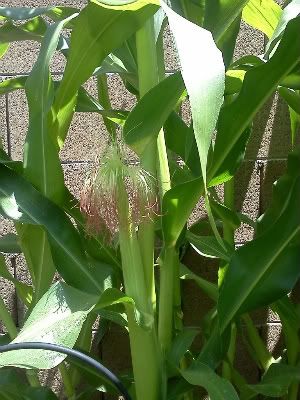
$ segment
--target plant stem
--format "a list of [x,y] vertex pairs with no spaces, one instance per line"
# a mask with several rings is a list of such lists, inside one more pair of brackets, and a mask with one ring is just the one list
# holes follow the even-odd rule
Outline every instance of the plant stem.
[[174,247],[170,247],[164,249],[160,271],[160,291],[159,314],[159,324],[158,328],[159,338],[163,354],[165,355],[168,351],[170,347],[172,339],[173,333],[173,316],[174,294],[174,264],[178,259],[178,255]]
[[[111,109],[111,103],[110,101],[108,87],[107,82],[107,78],[106,74],[101,74],[97,76],[97,80],[98,98],[99,102],[104,108],[105,109]],[[107,117],[103,116],[103,120],[107,130],[110,134],[113,139],[116,137],[116,131],[115,124],[110,120]]]
[[288,395],[287,399],[290,400],[298,400],[298,398],[299,384],[297,383],[292,383],[290,387],[289,386]]
[[[297,363],[300,347],[300,340],[297,331],[290,324],[290,323],[286,317],[280,313],[280,315],[287,351],[287,356],[289,365],[295,366]],[[287,398],[289,400],[298,400],[299,383],[293,382],[289,388]]]
[[[232,378],[232,369],[234,361],[235,356],[236,342],[236,336],[237,332],[235,324],[232,324],[231,327],[230,339],[230,343],[229,348],[227,354],[227,360],[223,361],[222,370],[222,376],[230,381]],[[234,177],[232,179],[224,183],[224,205],[228,207],[229,209],[234,210]],[[229,224],[223,223],[223,237],[230,245],[234,246],[234,229]],[[223,265],[223,268],[226,268],[226,265]]]
[[62,362],[58,367],[60,372],[63,383],[64,384],[65,394],[68,399],[73,399],[75,394],[74,388],[72,384],[71,377],[67,368],[64,362]]
[[[183,328],[183,316],[181,304],[181,288],[179,275],[180,271],[180,262],[178,256],[174,265],[175,275],[174,273],[175,278],[174,283],[174,304],[173,309],[175,334],[180,332]],[[178,397],[178,400],[194,400],[193,391],[189,391],[182,396]],[[180,363],[180,369],[184,370],[188,367],[186,358],[184,355]]]
[[159,133],[157,141],[158,155],[158,175],[160,194],[160,198],[162,199],[164,195],[167,191],[171,189],[171,181],[169,169],[168,159],[163,129],[161,129]]
[[229,347],[227,353],[227,360],[223,361],[222,370],[222,376],[228,380],[232,381],[232,371],[235,355],[236,347],[236,343],[237,329],[235,324],[234,323],[231,325],[230,342]]
[[[232,178],[232,179],[224,183],[224,205],[228,207],[229,209],[234,210],[234,178]],[[234,246],[234,229],[228,224],[223,224],[223,234],[224,238],[227,242],[233,246]]]
[[249,340],[256,354],[260,364],[264,371],[266,371],[269,367],[275,361],[271,354],[267,349],[263,341],[258,333],[256,328],[252,320],[248,314],[245,314],[241,317],[245,324]]
[[[17,336],[18,332],[15,324],[3,300],[1,296],[0,297],[0,318],[5,326],[7,330],[8,334],[12,340]],[[26,370],[26,376],[28,380],[28,381],[32,387],[39,387],[40,383],[37,375],[35,371],[33,370]]]
[[[149,18],[149,19],[140,30],[137,31],[136,36],[137,59],[138,63],[139,89],[140,98],[142,97],[153,87],[159,82],[158,74],[154,27],[154,22],[153,18]],[[156,308],[156,300],[154,276],[154,243],[155,239],[154,228],[154,222],[147,220],[140,224],[138,235],[146,282],[146,290],[151,301],[154,309]],[[155,179],[156,175],[156,161],[157,147],[156,142],[154,139],[147,147],[144,153],[140,158],[141,166],[151,174]],[[153,200],[155,201],[155,196]]]
[[[120,219],[119,237],[125,290],[126,294],[134,300],[136,310],[135,312],[131,306],[127,306],[128,324],[135,385],[137,400],[155,400],[162,397],[160,395],[161,387],[161,361],[159,348],[156,333],[153,309],[146,285],[145,272],[143,266],[143,262],[138,241],[134,227],[130,225],[129,208],[127,195],[121,176],[118,187],[118,204]],[[136,320],[136,311],[139,313],[140,319],[139,324]]]

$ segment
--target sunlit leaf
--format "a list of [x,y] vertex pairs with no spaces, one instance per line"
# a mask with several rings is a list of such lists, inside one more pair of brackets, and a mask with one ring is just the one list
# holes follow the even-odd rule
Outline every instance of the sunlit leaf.
[[[221,53],[215,44],[210,32],[194,24],[177,14],[162,2],[162,6],[166,13],[169,21],[170,28],[174,36],[180,62],[182,75],[189,97],[193,121],[193,126],[200,159],[203,180],[206,186],[206,170],[208,153],[212,137],[222,103],[225,83],[225,70]],[[197,47],[197,51],[193,50]]]
[[[101,3],[96,0],[92,0],[81,12],[72,31],[70,48],[68,54],[68,59],[63,78],[59,87],[53,109],[54,117],[52,130],[54,138],[60,147],[63,145],[74,111],[78,89],[93,73],[96,68],[100,66],[103,61],[110,53],[116,49],[138,29],[141,27],[145,20],[156,12],[158,8],[156,4],[139,0],[135,2],[127,4],[120,2],[119,5],[108,5]],[[103,29],[98,29],[100,25]]]
[[0,163],[0,212],[7,218],[13,219],[18,222],[43,226],[47,232],[51,247],[53,260],[57,269],[66,282],[71,285],[84,291],[95,293],[100,293],[111,285],[111,267],[103,263],[101,268],[93,266],[87,257],[83,249],[80,236],[64,212],[56,205],[40,193],[28,182],[12,170]]
[[[97,299],[73,288],[63,283],[55,283],[39,301],[31,312],[22,329],[18,335],[11,343],[33,342],[43,342],[63,345],[70,348],[74,346],[80,332],[82,325]],[[0,367],[11,366],[22,368],[30,368],[47,369],[55,367],[65,359],[66,355],[51,351],[39,350],[14,350],[6,353],[0,354]]]
[[[299,227],[300,214],[297,205],[300,197],[300,178],[298,177],[293,185],[291,193],[287,201],[287,206],[278,219],[263,233],[259,237],[239,248],[232,257],[228,267],[220,293],[218,307],[221,330],[225,329],[233,318],[237,315],[271,303],[282,297],[292,289],[296,282],[300,274],[299,267],[300,262],[299,241],[300,225]],[[234,296],[230,295],[234,292]],[[258,259],[257,254],[260,255]]]
[[244,21],[253,27],[263,32],[269,39],[274,32],[274,31],[277,26],[282,13],[281,7],[273,0],[249,0],[243,10],[242,17]]
[[123,131],[123,135],[126,143],[140,156],[147,148],[147,145],[156,138],[165,121],[173,110],[181,96],[185,93],[185,88],[180,73],[176,73],[165,79],[146,93],[131,112],[126,120]]
[[209,395],[211,400],[240,400],[234,388],[230,382],[219,376],[208,366],[206,364],[198,362],[198,363],[191,367],[185,370],[181,370],[181,374],[190,384],[203,387],[207,391]]
[[292,0],[291,2],[287,4],[282,13],[280,19],[276,28],[266,46],[266,52],[265,57],[268,58],[273,55],[274,51],[280,40],[281,39],[289,21],[290,21],[298,16],[300,12],[300,1],[298,0]]

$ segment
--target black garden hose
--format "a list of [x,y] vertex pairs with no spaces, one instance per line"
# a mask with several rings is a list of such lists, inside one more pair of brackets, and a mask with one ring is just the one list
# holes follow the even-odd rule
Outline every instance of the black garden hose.
[[0,353],[8,352],[13,350],[34,349],[39,349],[58,352],[78,359],[89,365],[94,368],[102,375],[103,375],[117,388],[124,398],[126,400],[132,400],[126,389],[120,380],[109,370],[99,362],[87,355],[77,350],[73,349],[63,346],[49,343],[37,342],[25,342],[23,343],[13,343],[5,345],[0,346]]

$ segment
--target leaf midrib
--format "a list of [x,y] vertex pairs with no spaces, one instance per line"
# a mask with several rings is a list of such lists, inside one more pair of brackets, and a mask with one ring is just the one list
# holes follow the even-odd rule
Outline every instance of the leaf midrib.
[[246,290],[243,291],[239,297],[239,301],[235,301],[235,306],[231,308],[230,314],[227,309],[226,315],[227,317],[223,323],[221,327],[221,331],[224,331],[228,324],[228,323],[236,313],[241,306],[245,301],[259,282],[263,277],[270,267],[284,250],[289,243],[300,230],[300,227],[296,227],[281,245],[278,250],[273,253],[270,259],[266,264],[264,269],[262,269],[260,274],[257,275],[256,279],[253,279]]
[[[86,269],[82,268],[82,265],[78,259],[72,255],[72,254],[54,235],[50,233],[47,229],[44,224],[43,225],[48,232],[51,237],[64,251],[68,256],[79,268],[89,279],[97,289],[101,292],[101,287],[98,285],[97,281],[94,280],[92,276]],[[37,219],[25,208],[27,207],[22,206],[18,203],[17,203],[20,207],[31,219],[35,224],[41,226],[41,225]],[[0,191],[7,197],[9,197],[9,193],[8,193],[0,187]]]

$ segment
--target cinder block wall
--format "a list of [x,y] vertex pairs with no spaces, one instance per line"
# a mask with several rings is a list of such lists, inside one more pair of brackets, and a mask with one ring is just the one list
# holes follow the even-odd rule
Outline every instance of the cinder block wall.
[[[239,171],[236,181],[236,207],[254,219],[263,212],[270,199],[272,184],[285,169],[287,152],[290,148],[289,132],[290,128],[287,106],[274,95],[255,119],[253,136],[248,146],[245,160]],[[60,154],[67,184],[71,191],[78,196],[82,187],[86,173],[94,159],[106,145],[108,138],[101,116],[91,113],[75,113],[66,143]],[[22,151],[28,123],[28,113],[24,91],[18,91],[0,97],[0,135],[9,154],[16,160],[22,160]],[[0,61],[0,80],[29,73],[38,56],[39,44],[30,41],[11,44],[10,49]],[[105,336],[99,350],[103,362],[117,372],[130,367],[128,341],[125,332],[114,326]],[[184,299],[183,308],[186,324],[197,325],[204,314],[211,306],[210,302],[197,288],[192,282],[186,282],[183,287]],[[267,341],[269,349],[275,349],[279,346],[281,327],[277,316],[270,312],[256,312],[254,317],[262,336]],[[264,35],[243,24],[239,37],[235,58],[248,54],[259,54],[263,53]],[[118,76],[110,75],[109,86],[113,107],[131,109],[135,101],[134,97],[127,92]],[[58,1],[48,0],[7,0],[1,2],[1,6],[22,6],[35,7],[49,5],[66,5],[81,8],[87,3],[82,0],[62,0]],[[13,286],[0,278],[0,293],[13,315],[17,325],[21,324],[23,312],[17,301]],[[259,372],[241,340],[238,345],[237,367],[254,383],[259,377]],[[198,273],[211,279],[217,280],[217,268],[215,264],[189,252],[186,256],[186,262]],[[23,256],[11,254],[7,259],[9,267],[16,278],[28,282],[29,278]],[[169,32],[165,31],[166,67],[169,72],[179,68]],[[65,65],[64,57],[57,53],[52,61],[51,70],[56,79],[60,79]],[[243,225],[236,233],[236,242],[239,246],[253,237],[252,229]],[[59,380],[56,371],[50,371],[47,375],[43,374],[43,380],[49,383],[59,392]],[[13,224],[0,218],[0,235],[13,231]],[[85,85],[91,93],[95,93],[95,83],[92,79]],[[4,331],[0,320],[0,333]],[[196,215],[202,210],[198,208]]]

